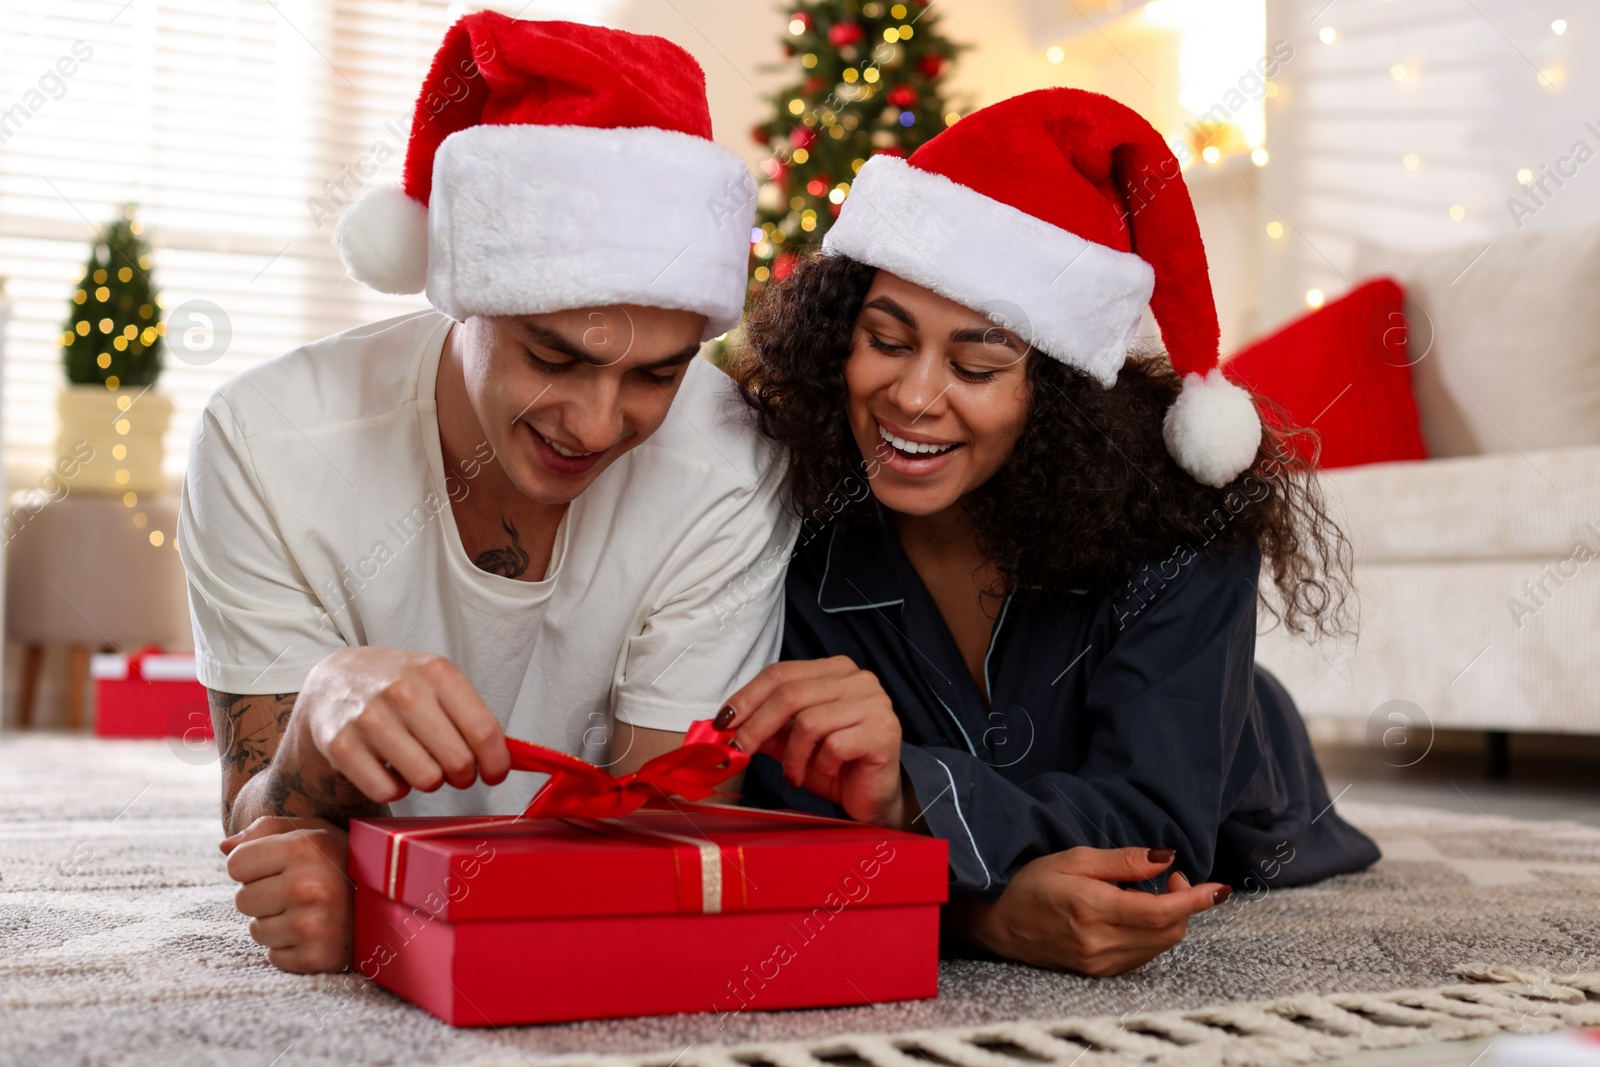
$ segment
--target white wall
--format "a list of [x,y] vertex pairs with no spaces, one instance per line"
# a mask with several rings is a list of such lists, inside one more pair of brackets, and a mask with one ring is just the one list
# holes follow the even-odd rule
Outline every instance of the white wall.
[[[1520,168],[1552,167],[1580,141],[1600,153],[1600,11],[1592,4],[1533,0],[1267,0],[1268,40],[1288,39],[1297,55],[1281,72],[1279,95],[1267,101],[1267,143],[1272,162],[1260,173],[1254,244],[1262,258],[1255,274],[1264,328],[1305,310],[1304,293],[1314,286],[1335,297],[1356,281],[1354,264],[1358,241],[1419,248],[1492,243],[1519,232],[1505,202],[1526,197],[1515,176]],[[1600,162],[1590,162],[1551,195],[1523,229],[1558,229],[1600,220]],[[1263,227],[1273,218],[1283,221],[1287,235],[1276,242],[1266,238]],[[1336,42],[1324,45],[1317,36],[1324,26],[1336,30]],[[1554,34],[1550,24],[1561,17],[1570,21],[1564,35]],[[1539,70],[1553,71],[1555,88],[1540,85]],[[1402,163],[1408,152],[1419,157],[1414,171]],[[1403,81],[1390,74],[1396,63],[1407,68]],[[1463,210],[1458,222],[1449,213],[1454,204]]]

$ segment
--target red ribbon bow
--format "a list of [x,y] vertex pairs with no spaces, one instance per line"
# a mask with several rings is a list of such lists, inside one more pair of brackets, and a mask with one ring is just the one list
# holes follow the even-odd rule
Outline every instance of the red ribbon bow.
[[676,796],[696,801],[710,795],[718,785],[747,766],[749,756],[728,744],[735,731],[715,729],[709,719],[692,723],[680,748],[648,760],[635,772],[619,777],[574,756],[515,738],[507,738],[514,769],[548,773],[551,777],[529,803],[522,817],[571,817],[600,818],[624,815],[653,799]]
[[143,647],[134,654],[127,656],[127,680],[144,680],[143,675],[144,661],[149,657],[162,654],[162,650],[160,646],[152,644]]

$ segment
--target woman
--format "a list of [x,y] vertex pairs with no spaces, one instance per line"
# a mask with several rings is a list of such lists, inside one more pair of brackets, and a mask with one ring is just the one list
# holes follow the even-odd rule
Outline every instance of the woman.
[[[1217,372],[1217,323],[1197,226],[1175,159],[1159,135],[1133,112],[1100,95],[1057,88],[1015,98],[967,117],[906,160],[876,157],[863,167],[820,256],[802,260],[748,322],[753,357],[743,384],[762,431],[792,448],[794,507],[806,520],[787,578],[784,658],[731,698],[719,719],[757,759],[744,784],[751,802],[816,808],[949,839],[954,933],[970,943],[1024,961],[1106,975],[1140,964],[1181,939],[1188,916],[1225,898],[1229,885],[1259,892],[1368,866],[1379,851],[1335,813],[1292,699],[1253,659],[1258,597],[1292,629],[1339,630],[1346,569],[1344,541],[1321,509],[1305,470],[1259,422],[1251,397]],[[1170,360],[1129,351],[1146,301],[1157,318]],[[1119,890],[1111,883],[1155,881],[1169,865],[1176,867],[1159,896]],[[1257,595],[1264,568],[1276,598]]]

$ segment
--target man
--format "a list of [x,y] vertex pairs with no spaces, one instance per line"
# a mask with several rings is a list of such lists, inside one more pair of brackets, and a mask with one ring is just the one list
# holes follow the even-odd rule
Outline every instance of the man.
[[702,73],[689,55],[663,40],[567,23],[531,23],[484,12],[464,17],[448,33],[420,94],[401,188],[370,192],[348,210],[335,236],[351,274],[385,292],[426,292],[434,308],[321,340],[235,378],[211,399],[193,440],[178,541],[189,576],[199,675],[210,691],[223,772],[224,850],[252,936],[282,970],[338,971],[349,961],[352,892],[345,872],[347,819],[371,815],[517,813],[540,782],[509,773],[508,733],[626,771],[667,749],[777,655],[781,574],[795,531],[782,515],[780,454],[743,428],[730,382],[696,355],[701,342],[732,327],[742,307],[753,186],[738,157],[712,143]]

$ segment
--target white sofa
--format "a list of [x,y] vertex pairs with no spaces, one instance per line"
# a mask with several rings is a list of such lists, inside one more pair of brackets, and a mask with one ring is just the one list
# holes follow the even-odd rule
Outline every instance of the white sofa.
[[1277,629],[1261,634],[1257,659],[1286,682],[1306,716],[1365,721],[1374,740],[1393,725],[1488,731],[1503,746],[1507,732],[1600,733],[1600,233],[1597,229],[1530,235],[1435,254],[1400,253],[1369,246],[1358,256],[1358,278],[1389,274],[1406,288],[1414,389],[1430,460],[1337,469],[1318,476],[1354,545],[1360,620],[1358,641],[1309,643]]

